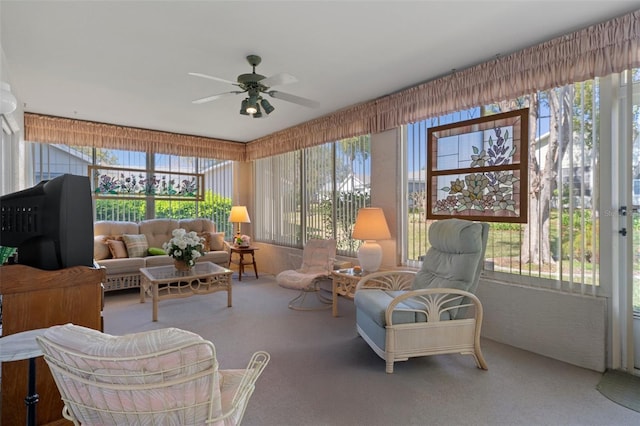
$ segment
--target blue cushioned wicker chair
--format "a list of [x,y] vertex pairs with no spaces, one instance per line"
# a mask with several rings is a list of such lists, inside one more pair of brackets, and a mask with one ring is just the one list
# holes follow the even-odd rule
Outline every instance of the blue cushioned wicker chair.
[[480,348],[480,333],[483,311],[479,299],[474,295],[483,265],[489,228],[488,224],[456,219],[447,219],[433,223],[428,230],[431,247],[426,254],[419,272],[397,270],[372,273],[360,280],[357,286],[355,296],[357,331],[378,355],[386,361],[386,373],[393,373],[394,361],[402,361],[412,357],[451,353],[472,354],[479,368],[488,369]]

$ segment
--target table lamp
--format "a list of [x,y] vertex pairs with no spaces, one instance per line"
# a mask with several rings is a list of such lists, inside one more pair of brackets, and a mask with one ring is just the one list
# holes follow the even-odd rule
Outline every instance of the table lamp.
[[374,272],[379,269],[382,259],[382,247],[374,240],[390,239],[391,235],[382,209],[380,208],[369,207],[359,209],[352,234],[352,238],[365,241],[358,250],[357,256],[361,269],[366,272]]
[[241,238],[241,223],[251,223],[246,206],[232,206],[230,214],[228,221],[232,223],[237,223],[238,225],[237,229],[236,238]]

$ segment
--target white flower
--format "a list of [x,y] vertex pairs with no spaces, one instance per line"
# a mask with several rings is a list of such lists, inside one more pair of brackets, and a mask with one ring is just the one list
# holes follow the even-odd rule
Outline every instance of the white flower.
[[195,260],[202,256],[203,252],[203,239],[198,236],[195,231],[187,232],[181,228],[173,230],[172,235],[173,236],[168,242],[163,244],[162,246],[166,253],[175,259],[183,261],[192,266],[195,264]]

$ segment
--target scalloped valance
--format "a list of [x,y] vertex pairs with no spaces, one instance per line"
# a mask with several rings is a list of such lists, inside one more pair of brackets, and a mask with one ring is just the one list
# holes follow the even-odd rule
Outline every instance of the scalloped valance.
[[123,126],[30,113],[24,113],[25,140],[42,143],[57,143],[69,145],[150,152],[183,156],[192,156],[202,158],[211,158],[223,160],[246,161],[244,143],[166,132],[135,128]]

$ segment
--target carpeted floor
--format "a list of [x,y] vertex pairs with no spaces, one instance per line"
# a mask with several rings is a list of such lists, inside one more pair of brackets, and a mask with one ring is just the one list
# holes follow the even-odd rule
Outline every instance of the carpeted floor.
[[611,400],[623,406],[638,412],[640,412],[640,378],[619,370],[607,370],[597,386],[597,389],[605,396]]
[[355,332],[355,312],[352,301],[339,298],[340,317],[333,318],[330,310],[306,312],[289,310],[287,305],[297,292],[279,287],[272,276],[262,276],[258,281],[250,275],[241,282],[234,281],[233,308],[226,308],[226,294],[220,293],[159,302],[159,322],[151,322],[151,303],[139,304],[137,291],[109,292],[105,298],[104,322],[106,333],[121,334],[166,327],[178,327],[198,333],[215,344],[221,368],[243,368],[253,352],[262,349],[271,353],[272,360],[258,381],[243,421],[244,426],[333,425],[401,426],[407,425],[640,425],[640,414],[611,401],[595,389],[603,374],[570,365],[485,339],[481,342],[489,371],[477,370],[471,356],[447,355],[418,358],[396,364],[394,374],[385,374],[385,364]]

